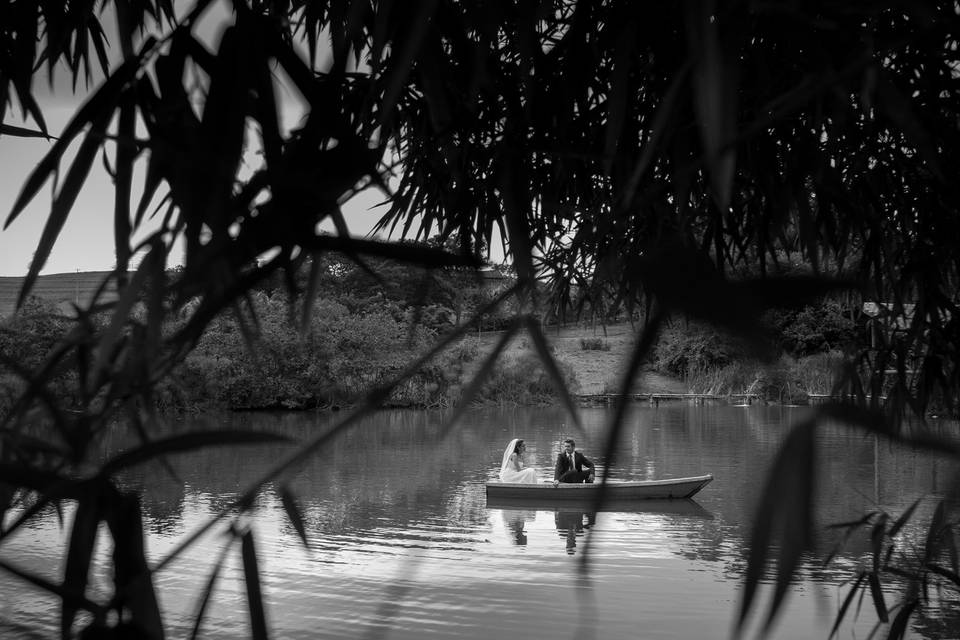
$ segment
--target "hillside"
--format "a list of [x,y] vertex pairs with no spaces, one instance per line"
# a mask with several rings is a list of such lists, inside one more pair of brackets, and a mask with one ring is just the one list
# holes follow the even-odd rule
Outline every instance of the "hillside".
[[[87,305],[90,301],[94,293],[111,272],[107,271],[93,271],[89,272],[63,273],[39,276],[31,294],[58,305],[64,313],[71,313],[71,304]],[[0,317],[5,317],[13,313],[24,277],[14,277],[0,276]],[[116,295],[112,285],[102,299],[106,302],[114,301]]]
[[[615,391],[623,367],[635,340],[636,331],[628,322],[596,328],[573,325],[547,329],[547,338],[553,346],[557,357],[572,366],[579,386],[578,394],[592,395]],[[648,370],[643,370],[637,380],[635,391],[654,393],[684,393],[689,391],[683,382]],[[529,348],[527,339],[520,337],[512,342],[506,351],[509,357]],[[581,346],[581,340],[597,340],[610,346],[609,350],[585,349]],[[483,338],[484,344],[492,347],[498,334],[486,334]]]
[[[579,386],[578,393],[585,395],[594,395],[614,390],[622,368],[634,342],[635,330],[629,323],[619,323],[602,328],[573,324],[558,328],[548,328],[547,337],[553,346],[558,357],[573,368]],[[56,274],[40,276],[34,288],[33,295],[57,304],[65,314],[72,314],[71,305],[77,302],[84,304],[89,302],[93,294],[110,272],[100,271]],[[688,390],[683,382],[647,370],[641,373],[636,387],[637,391],[653,393],[683,393]],[[0,277],[0,317],[5,317],[13,312],[23,277]],[[521,336],[513,341],[507,351],[508,355],[516,355],[529,348],[529,340]],[[603,346],[609,345],[609,349],[583,349],[580,340],[599,340]],[[499,336],[495,331],[482,334],[481,341],[485,347],[492,347]],[[107,301],[115,299],[115,293],[111,290],[104,296]]]

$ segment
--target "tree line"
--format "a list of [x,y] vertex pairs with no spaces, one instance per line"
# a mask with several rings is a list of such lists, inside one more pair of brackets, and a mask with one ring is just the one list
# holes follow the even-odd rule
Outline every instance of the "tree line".
[[[350,407],[367,390],[400,371],[402,366],[514,282],[515,276],[505,267],[480,272],[452,269],[431,270],[375,259],[360,265],[343,256],[328,256],[320,270],[316,297],[306,327],[295,320],[304,315],[303,300],[292,299],[280,278],[264,281],[250,292],[249,312],[224,311],[216,318],[177,370],[156,388],[155,401],[160,412],[263,409],[317,409]],[[676,320],[663,332],[650,364],[655,371],[685,381],[692,393],[751,393],[769,401],[805,402],[807,392],[829,393],[836,375],[836,362],[867,345],[863,315],[846,301],[827,299],[800,309],[773,310],[767,314],[766,324],[778,347],[778,367],[764,367],[748,357],[749,351],[738,340],[701,323]],[[474,331],[391,393],[387,406],[431,408],[455,406],[483,347],[476,336],[503,330],[509,323],[511,311],[502,307],[477,319]],[[34,297],[0,328],[0,350],[30,370],[39,367],[71,325],[54,305]],[[494,377],[473,402],[526,403],[557,402],[557,392],[542,367],[532,358],[499,363]],[[1,376],[3,406],[10,407],[22,386],[15,376]],[[639,321],[604,304],[600,325]],[[59,378],[51,391],[69,402],[76,377]],[[174,333],[183,321],[170,321],[164,332]],[[575,385],[574,372],[565,367],[565,383]],[[548,327],[564,319],[544,313]],[[305,287],[308,274],[304,269],[296,286]],[[586,309],[579,319],[585,325],[592,310]],[[582,344],[583,349],[604,348],[600,338],[598,345]],[[104,315],[97,322],[102,329],[108,321]]]

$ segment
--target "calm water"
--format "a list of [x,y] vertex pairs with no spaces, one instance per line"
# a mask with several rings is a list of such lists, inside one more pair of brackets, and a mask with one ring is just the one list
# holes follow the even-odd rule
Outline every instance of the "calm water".
[[[483,483],[495,477],[504,446],[513,437],[526,438],[529,456],[546,480],[561,436],[573,435],[582,451],[598,463],[608,409],[582,409],[585,432],[577,433],[560,411],[539,409],[476,411],[449,434],[442,433],[444,414],[437,412],[384,412],[334,441],[289,482],[304,512],[311,548],[306,550],[285,515],[274,486],[261,495],[252,521],[273,637],[282,638],[716,638],[728,638],[738,602],[750,518],[766,470],[789,425],[807,410],[777,407],[702,407],[681,405],[637,406],[630,417],[615,470],[618,478],[652,479],[713,473],[716,479],[693,502],[659,503],[632,512],[596,513],[487,509]],[[944,489],[952,469],[944,462],[838,429],[826,429],[821,440],[820,523],[848,521],[877,506],[899,513],[919,495],[935,495]],[[202,451],[172,462],[182,482],[176,482],[158,466],[143,467],[127,481],[144,492],[150,558],[157,561],[291,448],[279,445]],[[840,583],[852,573],[868,544],[857,540],[836,566],[824,570],[809,562],[773,632],[775,638],[826,638],[845,592]],[[155,576],[171,637],[189,637],[200,593],[227,538],[220,527]],[[0,573],[0,637],[57,637],[58,603]],[[242,564],[235,546],[229,551],[203,631],[208,638],[249,637]],[[52,555],[64,538],[54,515],[19,533],[0,548],[0,557],[56,580],[62,567]],[[244,414],[217,420],[232,428],[259,428],[303,440],[326,428],[335,416],[308,414]],[[960,637],[956,599],[922,615],[908,637],[938,639]],[[840,638],[866,638],[877,621],[871,604],[865,600],[856,623],[844,625]],[[105,590],[110,569],[102,562],[94,568],[94,589]],[[929,515],[930,498],[922,503],[918,515]],[[105,450],[124,446],[119,440],[104,443]],[[98,551],[110,553],[106,536]]]

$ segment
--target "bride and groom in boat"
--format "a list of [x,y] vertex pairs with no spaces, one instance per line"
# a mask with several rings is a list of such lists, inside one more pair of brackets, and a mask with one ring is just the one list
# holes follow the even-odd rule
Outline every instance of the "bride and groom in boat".
[[[576,445],[573,439],[567,438],[563,443],[563,450],[558,454],[555,464],[553,484],[570,483],[593,482],[595,477],[594,464],[580,452],[576,450]],[[526,446],[523,439],[514,438],[507,446],[504,452],[499,477],[501,482],[530,484],[537,483],[537,469],[533,466],[527,466],[526,455]]]

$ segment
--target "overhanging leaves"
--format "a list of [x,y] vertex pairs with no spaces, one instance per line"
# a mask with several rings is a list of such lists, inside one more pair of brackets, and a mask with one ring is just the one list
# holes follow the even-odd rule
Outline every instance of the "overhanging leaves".
[[154,440],[111,458],[101,469],[100,473],[106,477],[121,470],[165,455],[196,450],[204,447],[276,443],[290,442],[288,438],[280,435],[253,431],[226,430],[196,431]]
[[808,420],[793,427],[772,463],[755,512],[750,537],[750,549],[737,627],[742,630],[760,583],[769,564],[776,562],[777,572],[774,590],[764,625],[765,630],[769,630],[785,598],[789,585],[799,567],[802,555],[812,546],[814,485],[816,475],[815,420]]

